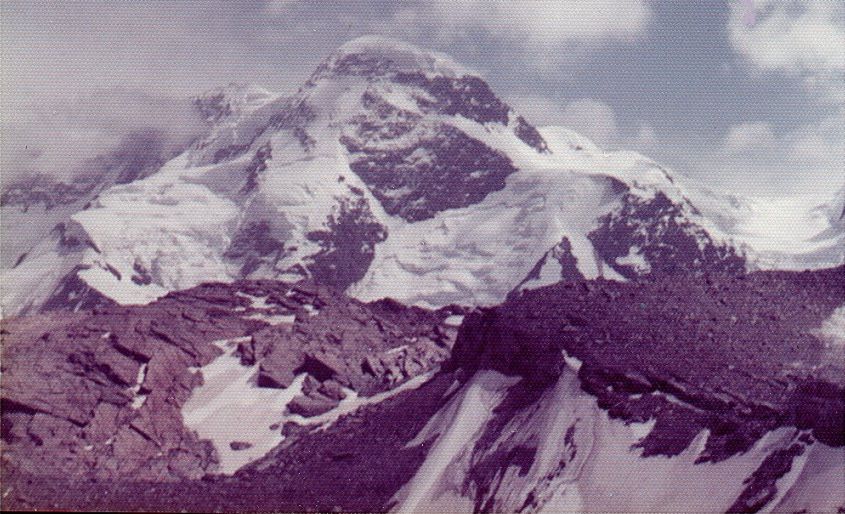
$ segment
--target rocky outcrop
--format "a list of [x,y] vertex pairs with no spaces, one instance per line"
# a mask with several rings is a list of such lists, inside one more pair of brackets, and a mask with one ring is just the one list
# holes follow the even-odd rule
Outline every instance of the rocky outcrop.
[[406,307],[390,300],[364,304],[336,294],[329,288],[302,282],[285,290],[252,290],[256,294],[261,294],[274,315],[286,315],[295,317],[294,323],[271,326],[255,332],[249,340],[240,344],[237,351],[243,363],[260,366],[257,382],[260,387],[282,388],[290,386],[298,374],[307,373],[309,377],[303,386],[303,395],[295,399],[288,408],[292,413],[311,416],[330,410],[345,396],[343,389],[349,389],[362,396],[369,396],[392,388],[414,377],[434,369],[447,358],[456,335],[456,328],[443,324],[447,316],[445,311],[433,312],[413,307]]
[[845,267],[815,272],[758,272],[746,276],[664,277],[632,284],[603,280],[563,283],[518,294],[500,307],[473,313],[464,322],[449,365],[466,370],[492,369],[508,375],[517,375],[541,388],[555,382],[571,357],[580,361],[578,375],[583,389],[596,397],[612,417],[638,422],[656,420],[655,429],[640,443],[646,455],[677,455],[705,428],[712,431],[700,461],[715,463],[747,450],[767,432],[785,426],[808,430],[814,438],[832,447],[845,445],[845,386],[839,366],[815,331],[842,302],[845,285]]
[[[4,473],[104,479],[163,481],[199,478],[218,470],[215,447],[184,427],[180,409],[203,380],[199,369],[223,354],[216,341],[247,337],[237,350],[244,364],[259,364],[258,386],[286,388],[297,374],[307,373],[302,395],[290,404],[289,412],[311,417],[335,407],[350,389],[363,396],[384,391],[435,367],[447,356],[457,331],[442,324],[447,315],[385,301],[369,305],[348,298],[330,288],[305,284],[293,285],[270,281],[246,281],[233,284],[208,284],[173,294],[149,305],[133,307],[103,306],[73,314],[60,312],[7,320],[2,325],[2,441]],[[249,449],[235,440],[236,451]]]
[[340,200],[324,224],[325,229],[311,232],[306,235],[309,240],[316,243],[321,247],[321,251],[311,257],[305,265],[316,282],[332,286],[342,291],[363,277],[373,260],[376,245],[386,239],[388,235],[386,227],[373,216],[369,203],[363,196],[363,192],[352,189],[352,196]]
[[742,253],[729,244],[714,240],[705,229],[694,221],[695,208],[687,203],[675,203],[662,192],[657,192],[650,198],[645,198],[629,193],[623,194],[620,207],[600,218],[597,228],[587,234],[597,254],[612,268],[625,278],[632,279],[649,274],[653,275],[683,273],[741,273],[745,271],[746,262]]
[[520,291],[562,281],[577,281],[585,278],[578,268],[577,259],[572,252],[572,246],[568,237],[564,236],[561,241],[543,255],[520,283],[514,289],[509,295],[519,294]]
[[[408,506],[445,487],[472,511],[534,511],[559,504],[561,494],[583,506],[616,504],[615,493],[629,494],[624,483],[601,481],[605,473],[656,470],[635,485],[635,500],[677,506],[701,493],[688,477],[715,478],[727,491],[707,491],[724,510],[754,512],[781,500],[795,470],[798,481],[830,479],[802,460],[842,448],[842,371],[816,330],[841,305],[845,276],[843,268],[808,273],[764,272],[744,276],[660,277],[643,282],[573,281],[515,294],[502,306],[467,313],[449,364],[424,384],[355,411],[326,426],[288,421],[280,428],[287,438],[267,455],[232,475],[152,484],[131,479],[102,484],[21,472],[8,474],[8,464],[23,459],[14,442],[3,439],[8,506],[37,507],[250,511],[310,510],[379,511]],[[315,285],[249,281],[231,285],[213,284],[175,295],[155,304],[187,304],[224,322],[232,311],[250,333],[238,350],[241,360],[260,367],[275,388],[305,370],[301,396],[287,405],[290,412],[306,417],[320,415],[354,392],[363,396],[390,387],[394,377],[414,370],[421,350],[455,334],[443,318],[467,312],[455,307],[432,313],[387,300],[363,305]],[[93,422],[75,417],[76,408],[43,412],[45,405],[20,394],[4,405],[3,432],[33,441],[74,440],[80,431],[107,438],[124,420],[120,406],[101,401]],[[116,357],[107,361],[83,353],[73,359],[98,383],[131,384],[138,367]],[[120,353],[149,361],[147,371],[168,369],[139,342]],[[167,441],[170,424],[157,429],[134,420],[130,424],[156,441]],[[121,458],[133,459],[130,449],[144,445],[134,431],[121,436]],[[185,338],[177,331],[155,330],[155,338],[169,337],[180,348]],[[784,505],[813,506],[800,498],[806,484]],[[237,452],[250,450],[242,440],[226,443]],[[426,489],[414,489],[419,473],[425,474]],[[670,481],[684,491],[658,487]],[[277,316],[293,316],[293,321],[276,322]],[[188,458],[180,469],[195,469]]]
[[105,307],[79,314],[58,313],[8,320],[3,323],[2,390],[3,450],[4,468],[37,474],[77,476],[104,479],[122,476],[151,480],[197,478],[215,469],[214,449],[183,428],[179,408],[202,379],[188,369],[206,364],[220,353],[210,342],[247,333],[261,326],[259,322],[243,319],[224,311],[199,307],[174,296],[147,307]]

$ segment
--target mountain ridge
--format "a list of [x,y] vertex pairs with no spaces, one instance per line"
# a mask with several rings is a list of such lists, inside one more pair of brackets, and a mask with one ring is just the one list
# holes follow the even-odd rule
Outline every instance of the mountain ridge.
[[[13,258],[4,269],[3,313],[7,316],[49,308],[72,309],[97,302],[146,303],[167,293],[209,281],[249,278],[314,278],[368,300],[386,297],[432,307],[451,304],[488,305],[502,301],[514,288],[546,284],[526,278],[548,252],[565,237],[582,276],[630,279],[672,270],[696,272],[832,266],[841,263],[845,226],[801,205],[790,206],[796,214],[780,225],[812,228],[769,238],[766,218],[784,210],[711,192],[633,152],[605,152],[571,131],[555,128],[538,130],[496,96],[481,77],[445,56],[386,38],[364,37],[349,42],[324,60],[298,92],[288,98],[251,85],[230,85],[196,97],[195,104],[211,124],[208,134],[152,173],[145,171],[131,180],[99,189],[86,204],[74,207],[54,220],[81,233],[90,244],[69,248],[51,233]],[[13,205],[6,202],[4,214],[15,214]],[[401,288],[411,280],[418,285],[414,290]],[[559,276],[552,269],[540,276]]]

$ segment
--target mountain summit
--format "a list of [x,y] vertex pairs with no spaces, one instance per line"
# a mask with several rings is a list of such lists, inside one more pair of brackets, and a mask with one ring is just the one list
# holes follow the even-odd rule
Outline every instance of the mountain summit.
[[[232,85],[198,96],[193,103],[210,125],[207,134],[156,168],[91,190],[91,195],[58,211],[5,200],[2,213],[24,224],[30,219],[49,220],[48,231],[4,261],[3,316],[40,310],[71,309],[111,303],[140,304],[204,282],[270,278],[292,280],[307,278],[345,290],[363,301],[387,297],[427,306],[497,304],[517,289],[536,287],[570,277],[626,279],[677,272],[743,271],[751,269],[820,267],[842,263],[842,220],[798,204],[791,207],[802,229],[773,237],[767,231],[771,218],[785,211],[770,204],[710,192],[634,152],[606,152],[568,130],[557,127],[537,129],[496,96],[484,79],[445,56],[386,38],[367,36],[348,42],[322,62],[296,95],[283,97],[255,86]],[[18,187],[15,198],[27,195]]]

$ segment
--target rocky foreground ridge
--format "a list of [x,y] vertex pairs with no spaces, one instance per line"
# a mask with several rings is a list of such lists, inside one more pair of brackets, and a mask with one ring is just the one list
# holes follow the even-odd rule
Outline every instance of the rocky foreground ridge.
[[[333,409],[348,393],[367,397],[390,389],[430,369],[447,357],[457,329],[442,323],[449,313],[410,308],[388,301],[363,304],[325,287],[304,283],[293,285],[270,281],[248,281],[231,284],[209,284],[172,294],[148,306],[99,308],[88,312],[46,314],[2,322],[2,440],[4,472],[68,477],[74,480],[137,480],[160,481],[198,479],[218,471],[219,455],[214,446],[184,425],[182,409],[189,398],[204,382],[202,369],[224,353],[218,341],[237,341],[234,353],[246,372],[254,368],[252,394],[262,389],[285,389],[301,376],[301,390],[277,416],[281,424],[285,414],[311,417]],[[244,442],[231,441],[232,450]]]
[[[225,511],[366,511],[438,509],[477,511],[607,510],[622,500],[629,508],[756,512],[762,509],[824,511],[844,508],[845,383],[841,342],[830,328],[845,298],[845,267],[813,272],[759,272],[744,276],[656,277],[648,282],[572,281],[517,294],[499,307],[473,311],[464,319],[451,356],[422,386],[400,389],[324,424],[283,423],[286,438],[266,455],[230,474],[219,474],[214,446],[183,425],[178,411],[201,379],[196,371],[223,352],[211,341],[244,336],[232,354],[256,370],[256,387],[284,387],[304,372],[311,387],[287,408],[320,418],[353,390],[372,397],[433,369],[447,356],[456,332],[446,321],[456,310],[427,311],[387,301],[363,304],[321,287],[263,281],[207,285],[171,295],[146,307],[118,307],[77,314],[61,313],[9,320],[3,323],[3,508]],[[273,316],[294,316],[291,324]]]

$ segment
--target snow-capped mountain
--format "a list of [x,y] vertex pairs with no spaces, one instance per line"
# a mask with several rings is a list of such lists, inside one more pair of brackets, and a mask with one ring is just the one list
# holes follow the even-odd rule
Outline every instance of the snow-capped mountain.
[[[841,214],[845,188],[831,204],[818,207],[795,200],[778,203],[739,198],[709,191],[634,152],[605,152],[577,134],[560,127],[537,129],[497,97],[482,78],[445,56],[384,38],[364,37],[345,44],[323,62],[295,96],[280,96],[254,86],[229,86],[196,98],[195,105],[211,125],[208,135],[159,167],[91,189],[58,212],[43,202],[52,230],[3,253],[3,316],[41,309],[82,307],[106,303],[144,304],[172,291],[211,281],[229,282],[243,278],[313,279],[367,301],[385,297],[427,306],[497,304],[516,288],[532,288],[572,276],[628,279],[652,273],[819,267],[841,263],[845,230]],[[27,209],[10,194],[4,197],[4,218]],[[4,220],[4,240],[18,232]]]

